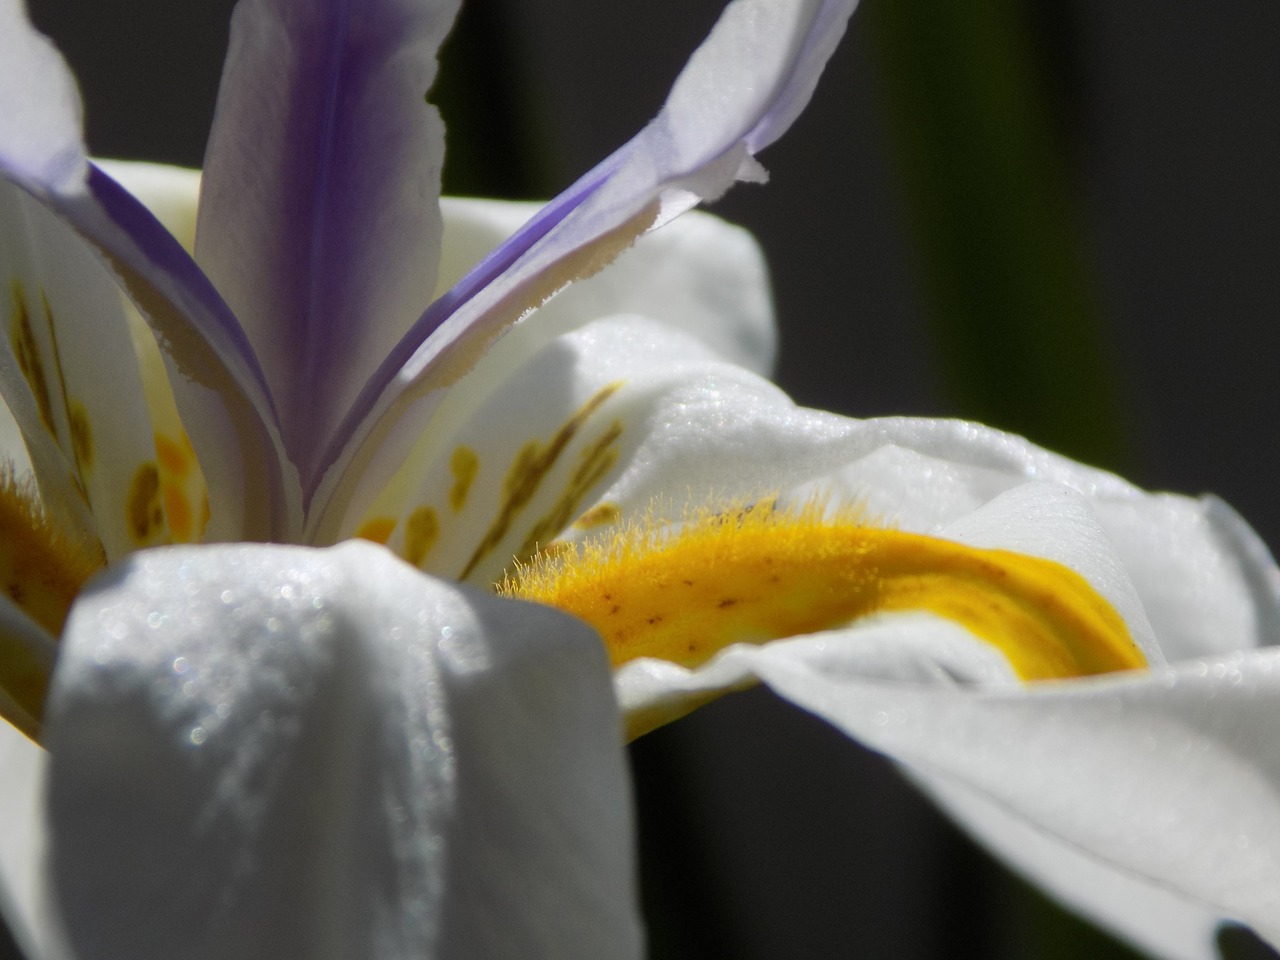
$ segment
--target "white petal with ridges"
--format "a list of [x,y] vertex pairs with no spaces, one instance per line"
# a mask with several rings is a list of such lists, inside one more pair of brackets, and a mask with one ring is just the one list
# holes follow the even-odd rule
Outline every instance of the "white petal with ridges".
[[350,544],[329,551],[255,546],[188,548],[138,554],[80,598],[67,629],[49,715],[50,877],[70,941],[98,957],[405,957],[638,957],[626,776],[605,660],[595,634],[561,614],[492,598],[424,577],[372,544]]
[[[894,616],[761,647],[735,646],[695,672],[653,660],[623,665],[616,678],[620,699],[635,730],[758,678],[868,745],[979,797],[1118,878],[1117,888],[1136,877],[1196,905],[1190,924],[1201,935],[1205,916],[1235,918],[1263,929],[1276,929],[1280,910],[1280,748],[1269,733],[1280,693],[1276,642],[1276,566],[1248,528],[1216,501],[1147,494],[1108,474],[1066,461],[1016,438],[971,424],[916,420],[848,421],[796,408],[766,385],[740,379],[731,385],[686,382],[656,407],[645,439],[602,497],[632,515],[656,496],[678,517],[683,491],[712,489],[724,503],[777,491],[794,500],[822,493],[906,529],[1054,558],[1077,569],[1121,611],[1156,663],[1151,672],[1023,687],[976,654],[982,644],[931,616]],[[1117,928],[1146,945],[1162,943],[1161,917],[1168,901],[1156,896],[1157,907],[1137,909]],[[1052,857],[1045,861],[1050,890],[1064,875]],[[1034,857],[1021,863],[1035,877]]]

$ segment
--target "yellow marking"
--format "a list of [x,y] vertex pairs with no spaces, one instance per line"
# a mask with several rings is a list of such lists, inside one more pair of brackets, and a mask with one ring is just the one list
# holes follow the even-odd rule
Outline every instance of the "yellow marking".
[[579,510],[582,501],[608,473],[617,462],[618,454],[613,445],[623,431],[621,421],[616,421],[582,452],[579,463],[566,488],[550,511],[535,523],[517,553],[517,560],[523,560],[535,554],[541,545],[565,530]]
[[621,517],[621,509],[617,504],[606,502],[601,502],[584,513],[574,521],[574,526],[585,530],[605,526],[617,522]]
[[873,526],[853,509],[827,518],[818,503],[796,510],[777,510],[768,502],[715,515],[706,512],[688,520],[678,532],[669,533],[640,524],[569,554],[538,558],[499,588],[503,594],[548,604],[580,617],[600,632],[615,666],[638,657],[655,657],[694,668],[731,643],[756,643],[833,628],[875,614],[906,611],[929,612],[957,622],[1004,654],[1017,676],[1029,681],[1139,668],[1147,664],[1121,617],[1077,572],[1052,561],[1001,550],[979,549],[927,536]]
[[467,496],[479,470],[479,459],[475,451],[464,445],[459,445],[451,455],[450,466],[454,479],[449,495],[450,506],[455,514],[465,506]]
[[542,482],[578,432],[594,412],[622,386],[621,382],[615,382],[604,387],[591,397],[555,434],[545,445],[539,441],[530,441],[518,452],[503,484],[503,500],[497,516],[481,540],[459,576],[459,580],[465,580],[486,556],[499,545],[506,536],[515,518],[531,501]]
[[420,567],[438,538],[440,531],[440,525],[435,511],[431,507],[423,506],[412,512],[406,520],[405,531],[404,556],[408,563]]
[[383,517],[377,517],[365,521],[355,532],[355,537],[383,545],[387,543],[396,526],[397,521],[393,518]]
[[82,403],[73,402],[68,405],[68,414],[72,445],[75,461],[82,475],[93,469],[95,451],[92,430],[89,422],[88,413]]
[[193,534],[193,514],[192,507],[181,489],[161,482],[162,501],[166,518],[173,538],[179,542],[190,542]]
[[165,514],[162,499],[160,475],[157,465],[153,462],[145,462],[138,467],[131,481],[125,507],[127,525],[131,538],[138,547],[159,543],[165,532]]
[[161,471],[170,474],[176,478],[185,477],[191,468],[193,457],[189,453],[189,439],[183,444],[158,433],[154,437],[154,443],[157,456],[157,461]]
[[[58,531],[40,505],[33,482],[17,482],[9,465],[0,467],[0,580],[9,599],[55,638],[60,634],[71,604],[87,579],[106,562],[99,546],[78,543]],[[34,740],[37,736],[51,666],[18,638],[0,635],[0,715]]]
[[160,487],[160,496],[172,541],[193,542],[200,538],[207,523],[207,515],[197,519],[196,503],[200,504],[202,514],[208,512],[207,497],[202,474],[189,439],[184,432],[180,432],[177,439],[157,431],[153,436]]
[[10,341],[17,364],[28,384],[36,403],[41,420],[50,433],[56,437],[57,433],[53,415],[52,400],[47,376],[32,326],[30,314],[20,285],[15,279],[11,285],[13,304],[10,326]]

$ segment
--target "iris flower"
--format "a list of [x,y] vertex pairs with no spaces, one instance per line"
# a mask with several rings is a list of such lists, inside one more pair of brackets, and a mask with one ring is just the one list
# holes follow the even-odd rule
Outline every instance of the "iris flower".
[[7,595],[0,597],[4,783],[0,793],[0,903],[31,957],[638,957],[641,951],[622,740],[757,680],[893,759],[976,835],[1070,904],[1167,957],[1206,957],[1218,917],[1280,931],[1280,747],[1273,735],[1277,569],[1250,529],[1219,501],[1152,494],[979,425],[931,420],[852,420],[796,407],[765,379],[774,345],[763,264],[745,234],[687,209],[763,172],[754,159],[801,111],[854,6],[853,0],[734,0],[643,132],[545,207],[438,199],[444,131],[424,96],[457,5],[437,0],[242,0],[203,174],[139,165],[90,163],[82,146],[75,81],[14,0],[0,0],[0,243],[9,348],[0,359],[15,464],[0,486]]

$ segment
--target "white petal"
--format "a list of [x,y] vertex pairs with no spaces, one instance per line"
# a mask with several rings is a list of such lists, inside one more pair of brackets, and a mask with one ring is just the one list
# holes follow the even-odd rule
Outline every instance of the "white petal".
[[[670,396],[687,383],[761,381],[741,368],[725,363],[698,341],[642,317],[611,317],[565,335],[536,350],[525,346],[541,342],[539,330],[520,327],[491,350],[471,374],[451,391],[400,474],[361,515],[353,513],[342,535],[358,532],[373,518],[386,518],[397,523],[389,545],[416,564],[443,576],[490,584],[517,558],[562,536],[570,524],[590,506],[607,480],[649,443],[653,416],[666,414]],[[414,515],[429,511],[437,528],[428,554],[406,543]],[[457,457],[468,456],[473,466],[465,487],[458,489]]]
[[950,525],[1014,488],[1035,480],[1068,488],[1087,498],[1090,512],[1110,541],[1110,550],[1137,592],[1160,648],[1169,660],[1237,649],[1243,637],[1253,646],[1279,641],[1276,567],[1252,531],[1221,502],[1145,492],[1111,474],[1075,463],[1006,433],[962,421],[893,418],[859,421],[797,407],[771,384],[742,373],[706,370],[703,376],[674,380],[650,404],[643,438],[599,497],[631,516],[656,504],[668,506],[670,519],[676,519],[690,498],[746,501],[783,492],[800,501],[812,493],[861,504],[872,517],[907,530],[945,536]]
[[152,424],[143,391],[124,303],[116,280],[79,236],[32,198],[9,183],[0,181],[0,280],[5,286],[9,349],[0,356],[0,386],[24,433],[44,500],[88,537],[101,541],[109,558],[168,539],[168,531],[160,493]]
[[350,544],[329,551],[263,546],[185,548],[139,554],[81,596],[67,629],[48,725],[51,881],[69,940],[94,957],[380,958],[639,957],[627,785],[604,655],[595,635],[556,612],[510,603],[426,578],[370,544]]
[[1203,907],[1163,888],[1103,865],[985,799],[948,781],[923,777],[908,770],[904,772],[992,852],[1074,910],[1117,933],[1143,951],[1166,960],[1219,960],[1215,937],[1220,918]]
[[[782,695],[824,717],[865,744],[973,792],[1099,864],[1172,891],[1199,904],[1201,910],[1274,930],[1280,917],[1280,753],[1271,729],[1280,691],[1280,651],[1268,649],[1210,661],[1185,663],[1149,674],[1042,685],[1024,691],[890,686],[857,678],[832,648],[822,656],[799,656],[780,648],[761,651],[753,669]],[[1156,916],[1131,916],[1130,935]]]
[[40,866],[44,852],[45,834],[40,812],[41,790],[47,759],[46,752],[8,724],[0,722],[0,768],[5,772],[0,781],[0,821],[6,825],[0,833],[0,913],[25,955],[33,960],[48,955],[38,944],[37,933],[41,928]]
[[[766,376],[772,371],[776,352],[776,333],[766,265],[758,245],[748,231],[697,210],[641,238],[606,270],[566,288],[525,321],[544,330],[547,339],[607,316],[635,313],[670,325],[703,342],[729,361]],[[438,293],[444,293],[483,256],[507,238],[540,208],[536,203],[444,198],[445,231]]]

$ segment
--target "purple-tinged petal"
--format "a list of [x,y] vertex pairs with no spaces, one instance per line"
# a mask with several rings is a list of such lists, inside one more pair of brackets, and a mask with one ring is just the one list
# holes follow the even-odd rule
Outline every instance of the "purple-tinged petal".
[[0,393],[20,424],[43,502],[65,533],[102,547],[109,562],[129,551],[167,541],[170,536],[159,482],[160,468],[153,439],[155,431],[144,393],[129,316],[132,310],[118,288],[116,277],[65,223],[22,190],[0,179],[0,282],[3,286],[6,349],[0,351]]
[[234,315],[193,260],[141,204],[86,160],[80,134],[80,103],[65,63],[28,23],[19,2],[0,0],[0,159],[0,174],[32,195],[69,224],[108,263],[152,327],[174,372],[180,408],[209,480],[212,496],[210,537],[236,539],[289,539],[300,528],[297,483],[283,454],[273,403],[255,356]]
[[423,100],[436,74],[435,52],[457,13],[457,0],[335,0],[245,0],[235,13],[227,62],[206,163],[197,234],[197,258],[242,321],[261,359],[281,414],[286,446],[304,473],[371,372],[431,302],[441,229],[438,201],[444,130],[436,110]]
[[119,277],[123,287],[151,326],[163,351],[183,421],[200,460],[210,491],[211,521],[206,533],[208,539],[295,540],[300,524],[297,478],[285,455],[271,399],[253,353],[236,320],[206,276],[150,212],[102,171],[91,167],[87,195],[79,198],[40,197],[102,255]]
[[0,0],[0,170],[10,171],[30,181],[41,183],[55,193],[81,193],[88,161],[81,141],[81,103],[75,81],[53,44],[33,29],[26,17],[22,0]]
[[334,501],[341,510],[358,475],[388,478],[439,401],[439,391],[463,375],[496,337],[567,284],[597,272],[643,234],[703,200],[716,198],[738,179],[762,179],[763,172],[751,155],[780,136],[802,109],[858,0],[735,0],[676,81],[665,107],[644,131],[584,177],[479,265],[420,319],[372,377],[318,464],[329,473],[304,475],[305,496]]

